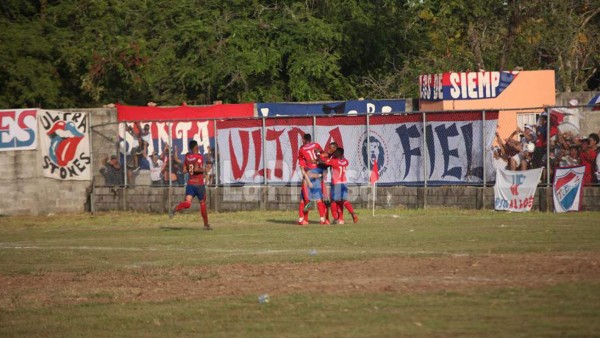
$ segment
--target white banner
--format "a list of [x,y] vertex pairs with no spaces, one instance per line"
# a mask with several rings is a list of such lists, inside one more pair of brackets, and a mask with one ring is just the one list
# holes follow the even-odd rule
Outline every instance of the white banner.
[[[366,126],[366,116],[317,118],[313,140],[318,143],[326,150],[329,144],[334,141],[345,150],[345,156],[350,163],[347,173],[349,183],[364,184],[369,182],[370,168],[377,158],[379,169],[379,184],[422,184],[426,177],[429,185],[454,184],[483,182],[483,157],[492,155],[483,149],[491,146],[497,124],[497,113],[491,113],[483,125],[480,112],[432,114],[427,123],[427,141],[424,147],[424,132],[421,114],[385,116],[371,116],[368,132]],[[267,120],[264,142],[267,170],[263,172],[264,162],[262,151],[262,121],[239,121],[244,125],[236,125],[235,121],[227,121],[218,125],[217,139],[222,183],[261,183],[266,171],[268,181],[274,183],[298,183],[301,177],[297,167],[298,152],[304,133],[312,133],[312,118],[298,118],[295,123],[289,119]],[[492,180],[494,172],[488,167],[487,177]],[[485,126],[485,141],[481,126]],[[423,164],[426,155],[429,160]],[[422,169],[427,166],[427,173]]]
[[38,114],[39,120],[40,144],[42,156],[42,160],[43,176],[61,180],[91,180],[91,161],[89,145],[89,118],[87,113],[77,112],[69,112],[49,111],[40,110]]
[[[267,168],[266,172],[269,183],[277,183],[300,182],[302,177],[298,165],[298,158],[299,150],[302,145],[302,138],[305,133],[312,133],[312,125],[300,124],[296,125],[266,125],[265,146],[265,155],[267,159]],[[323,148],[326,145],[322,144]]]
[[37,109],[13,109],[11,110],[0,110],[0,151],[21,150],[32,150],[37,148],[37,124],[36,119]]
[[555,177],[553,187],[554,210],[558,213],[573,211],[580,211],[581,203],[581,198],[583,191],[582,183],[585,169],[585,166],[579,166],[575,167],[556,168]]
[[501,169],[497,169],[496,178],[496,182],[494,187],[495,203],[495,210],[499,210],[517,212],[523,212],[530,211],[533,205],[534,201],[535,192],[541,176],[543,168],[539,168],[525,171],[512,171]]
[[263,145],[262,140],[262,122],[259,120],[240,120],[239,122],[225,121],[220,123],[217,140],[219,159],[220,182],[225,184],[238,183],[260,183],[264,182],[264,163],[262,155],[262,149]]

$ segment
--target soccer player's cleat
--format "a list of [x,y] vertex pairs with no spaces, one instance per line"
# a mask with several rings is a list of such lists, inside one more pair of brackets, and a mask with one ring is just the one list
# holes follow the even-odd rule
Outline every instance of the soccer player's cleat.
[[304,223],[304,219],[302,218],[301,217],[298,221],[298,225],[303,225]]
[[204,230],[209,231],[214,229],[209,225],[208,224],[204,226],[203,229]]
[[309,224],[308,220],[304,220],[302,223],[302,225],[308,225]]
[[358,216],[356,214],[352,214],[353,222],[356,223],[358,222]]
[[329,220],[325,219],[321,220],[320,224],[323,225],[328,225],[330,224]]
[[336,224],[343,225],[344,223],[345,225],[344,220],[336,220]]

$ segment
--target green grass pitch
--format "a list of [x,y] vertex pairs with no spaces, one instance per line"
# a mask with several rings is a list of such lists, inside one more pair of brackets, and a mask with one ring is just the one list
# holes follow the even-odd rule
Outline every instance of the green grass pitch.
[[[359,210],[359,224],[295,226],[296,212],[248,212],[209,214],[214,231],[202,231],[198,213],[178,214],[172,221],[165,215],[133,213],[101,213],[94,216],[84,214],[44,217],[0,217],[0,337],[96,337],[100,336],[193,337],[275,336],[279,337],[518,336],[594,336],[600,333],[600,212],[560,214],[534,212],[518,214],[450,209],[422,210],[378,210],[374,218],[368,210]],[[258,295],[269,294],[270,303],[259,304]]]

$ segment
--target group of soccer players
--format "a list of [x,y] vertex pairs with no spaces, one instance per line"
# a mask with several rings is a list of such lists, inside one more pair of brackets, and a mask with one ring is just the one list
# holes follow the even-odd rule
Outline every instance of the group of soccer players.
[[[323,151],[322,147],[318,144],[313,142],[310,134],[303,135],[303,144],[299,151],[298,158],[298,163],[303,176],[300,198],[298,225],[308,225],[308,220],[309,210],[313,203],[316,203],[320,218],[320,224],[330,224],[328,206],[331,210],[331,214],[335,223],[340,224],[344,224],[343,211],[345,207],[350,213],[353,219],[354,223],[358,223],[358,217],[355,213],[351,204],[347,199],[348,194],[346,185],[347,181],[346,172],[349,163],[344,157],[344,149],[339,147],[335,142],[330,143],[327,151]],[[325,182],[327,173],[329,168],[331,168],[331,189],[329,195]]]
[[[303,176],[299,209],[298,225],[307,225],[309,212],[312,203],[316,203],[320,218],[320,224],[331,224],[329,218],[329,208],[336,224],[344,224],[344,207],[350,212],[354,223],[358,223],[358,218],[353,209],[352,205],[347,200],[346,171],[349,163],[344,157],[344,149],[339,147],[335,142],[331,142],[326,153],[319,144],[312,142],[311,134],[304,134],[303,139],[303,144],[299,151],[298,162]],[[170,214],[170,218],[177,212],[191,207],[191,202],[195,196],[200,202],[200,208],[205,230],[213,230],[208,222],[206,202],[206,193],[203,176],[206,171],[203,155],[199,153],[198,143],[192,139],[189,145],[190,152],[185,157],[183,172],[190,174],[186,187],[185,200],[177,205]],[[331,189],[329,194],[325,182],[329,167],[331,171]]]

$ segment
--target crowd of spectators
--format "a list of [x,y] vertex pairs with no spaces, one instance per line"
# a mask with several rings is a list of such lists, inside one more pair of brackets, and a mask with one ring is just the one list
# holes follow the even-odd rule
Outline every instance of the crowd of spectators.
[[[562,132],[556,123],[551,120],[549,129],[547,115],[542,114],[539,118],[536,125],[525,125],[523,129],[518,128],[507,138],[503,139],[496,133],[496,145],[493,149],[494,166],[500,168],[517,171],[539,168],[544,168],[544,180],[547,174],[546,169],[549,160],[550,167],[550,176],[553,177],[554,169],[561,167],[570,167],[583,165],[585,169],[583,184],[587,185],[598,184],[600,180],[600,150],[598,133],[592,133],[586,136],[581,136],[571,130]],[[551,136],[547,137],[548,128]]]
[[[600,184],[600,150],[598,133],[592,133],[586,136],[582,136],[572,130],[561,131],[557,122],[551,114],[550,120],[545,113],[539,116],[536,124],[526,124],[523,129],[517,128],[505,140],[496,132],[496,144],[493,148],[493,163],[496,168],[518,171],[540,168],[544,168],[542,181],[549,175],[546,171],[548,160],[550,165],[549,176],[552,180],[555,169],[561,167],[571,167],[581,165],[585,166],[584,185]],[[142,126],[136,122],[135,127],[127,126],[126,131],[135,140],[128,153],[122,152],[120,157],[115,155],[105,158],[100,172],[105,179],[105,184],[111,186],[124,186],[124,169],[121,163],[126,162],[128,183],[133,184],[135,178],[140,170],[149,170],[151,186],[185,185],[187,179],[177,146],[173,146],[173,152],[167,144],[160,155],[156,152],[148,153],[149,144],[152,140],[149,124]],[[213,149],[207,145],[204,156],[208,171],[205,176],[206,185],[216,184],[214,168],[215,156]],[[550,130],[550,137],[546,135]]]
[[[187,179],[187,175],[184,171],[182,159],[178,156],[179,152],[178,147],[175,145],[172,152],[168,144],[165,146],[161,153],[155,152],[149,153],[149,143],[153,141],[150,131],[150,125],[146,124],[142,127],[138,122],[134,126],[127,126],[125,130],[134,140],[128,149],[124,140],[120,141],[119,145],[121,149],[120,156],[113,155],[104,159],[100,171],[105,180],[105,185],[110,186],[121,186],[125,184],[124,175],[124,169],[121,163],[126,163],[127,173],[127,181],[128,185],[135,185],[135,179],[140,173],[140,171],[149,171],[150,182],[152,186],[184,186]],[[207,167],[210,171],[205,176],[206,184],[215,184],[215,176],[213,170],[213,165],[215,160],[215,156],[212,148],[208,146],[204,155]]]

